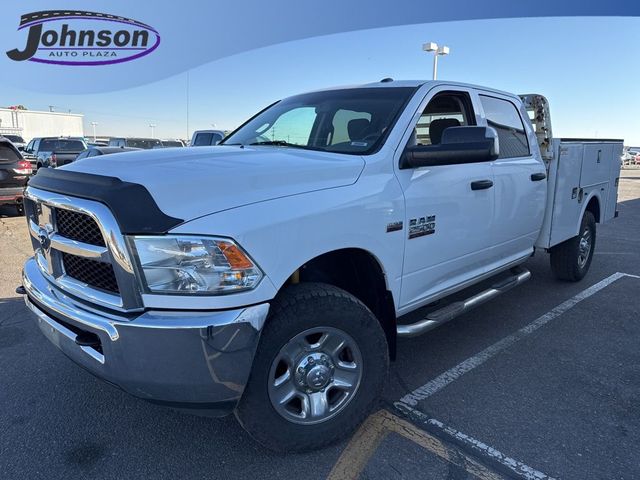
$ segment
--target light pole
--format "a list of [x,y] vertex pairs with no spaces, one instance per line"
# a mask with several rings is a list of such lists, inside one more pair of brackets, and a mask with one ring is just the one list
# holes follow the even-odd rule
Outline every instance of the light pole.
[[98,123],[94,121],[95,122],[91,122],[91,124],[93,128],[93,138],[94,144],[96,141],[96,127],[98,124]]
[[423,51],[430,52],[434,52],[433,67],[433,80],[437,80],[437,73],[438,57],[441,56],[447,55],[451,52],[448,46],[444,46],[438,47],[437,43],[431,42],[427,43],[423,44]]
[[149,126],[151,130],[151,138],[155,138],[154,134],[154,130],[157,125],[155,124],[149,124]]

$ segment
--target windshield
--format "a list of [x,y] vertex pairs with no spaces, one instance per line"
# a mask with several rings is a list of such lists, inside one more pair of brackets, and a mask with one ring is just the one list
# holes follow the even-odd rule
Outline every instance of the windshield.
[[162,147],[162,143],[158,140],[154,139],[134,138],[130,138],[126,140],[126,145],[129,147],[144,149],[150,149],[158,147]]
[[39,148],[40,151],[49,152],[79,152],[86,149],[85,144],[81,141],[77,140],[55,139],[43,139]]
[[390,130],[403,107],[417,89],[412,87],[393,87],[389,88],[363,88],[323,91],[300,95],[285,99],[269,107],[250,120],[225,139],[221,144],[230,145],[268,145],[309,149],[349,154],[365,154],[373,152],[382,142]]
[[4,135],[4,137],[14,143],[25,143],[24,139],[20,136],[16,135]]

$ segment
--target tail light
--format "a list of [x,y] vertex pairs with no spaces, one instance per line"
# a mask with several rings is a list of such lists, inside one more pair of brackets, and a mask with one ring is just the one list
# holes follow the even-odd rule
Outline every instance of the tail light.
[[49,162],[51,167],[57,167],[57,157],[55,153],[53,153],[50,157],[50,162]]
[[13,169],[16,174],[23,175],[31,175],[32,171],[32,167],[30,162],[25,160],[19,160],[17,166],[19,168]]

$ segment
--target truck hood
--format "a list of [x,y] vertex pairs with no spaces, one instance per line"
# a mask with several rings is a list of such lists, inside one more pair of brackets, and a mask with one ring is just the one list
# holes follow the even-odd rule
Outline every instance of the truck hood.
[[239,147],[231,146],[172,148],[118,153],[83,159],[61,167],[65,170],[116,177],[123,181],[141,184],[148,190],[162,211],[168,215],[187,221],[205,215],[257,202],[319,190],[344,186],[355,183],[364,167],[363,157],[273,146]]

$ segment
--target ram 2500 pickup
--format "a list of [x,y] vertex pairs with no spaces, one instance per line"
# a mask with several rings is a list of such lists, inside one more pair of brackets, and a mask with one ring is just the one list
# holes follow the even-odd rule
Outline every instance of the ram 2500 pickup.
[[[596,225],[615,217],[622,141],[553,139],[547,101],[540,95],[517,96],[492,89],[444,81],[385,81],[379,83],[307,93],[281,100],[247,121],[216,147],[138,151],[109,156],[99,162],[77,162],[56,170],[44,170],[30,180],[24,205],[35,254],[24,266],[23,285],[18,287],[44,335],[64,353],[87,370],[139,398],[178,408],[225,414],[233,411],[246,430],[263,445],[280,450],[316,449],[348,434],[366,417],[381,392],[398,337],[419,335],[527,280],[530,274],[522,264],[537,250],[550,252],[552,270],[561,281],[580,281],[588,271],[596,244]],[[485,281],[493,284],[480,293],[465,295],[467,287]],[[424,307],[424,319],[407,324],[405,314]],[[453,292],[467,300],[449,301]]]

